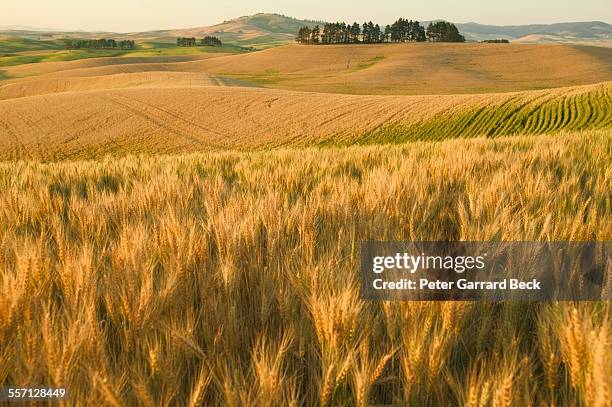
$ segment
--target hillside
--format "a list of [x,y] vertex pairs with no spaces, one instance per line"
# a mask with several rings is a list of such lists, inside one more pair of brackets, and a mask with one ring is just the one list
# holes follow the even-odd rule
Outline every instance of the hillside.
[[461,44],[422,44],[388,44],[364,46],[347,46],[337,45],[312,47],[295,45],[275,48],[261,52],[210,59],[196,64],[204,71],[227,76],[265,87],[305,91],[358,94],[446,94],[499,92],[546,88],[594,83],[612,79],[612,49],[589,47],[574,47],[555,45]]
[[221,39],[224,44],[246,47],[266,48],[294,41],[295,35],[301,26],[307,25],[311,26],[324,23],[298,19],[273,13],[260,13],[250,16],[243,16],[210,26],[128,33],[102,32],[68,31],[60,31],[21,26],[0,27],[0,54],[37,50],[51,50],[64,48],[62,39],[69,38],[91,39],[96,38],[122,38],[136,40],[141,48],[164,48],[176,44],[176,37],[202,37],[208,35],[212,35]]
[[45,50],[59,50],[64,48],[64,43],[54,38],[50,35],[27,35],[23,33],[5,33],[4,35],[0,34],[0,55],[21,52],[27,52]]
[[25,78],[0,82],[0,98],[5,98],[8,91],[14,97],[70,90],[73,82],[83,83],[82,77],[93,78],[89,81],[103,87],[106,80],[109,86],[115,81],[107,75],[144,73],[137,81],[146,86],[150,72],[185,72],[197,78],[216,77],[228,82],[251,86],[314,92],[356,94],[442,94],[504,92],[581,85],[612,80],[612,48],[556,45],[484,44],[427,44],[344,45],[312,46],[289,45],[256,52],[233,55],[211,54],[201,56],[100,58],[77,61],[32,64],[0,68],[7,77]]
[[[0,53],[39,49],[50,49],[59,44],[57,40],[63,38],[85,38],[118,37],[134,39],[150,46],[175,43],[176,37],[183,36],[201,37],[207,35],[218,36],[224,43],[243,46],[252,46],[263,48],[293,42],[299,28],[305,25],[312,27],[316,24],[322,25],[326,22],[299,19],[274,13],[259,13],[253,15],[240,17],[225,21],[216,25],[177,29],[127,33],[72,31],[63,31],[21,26],[0,27]],[[612,41],[612,25],[599,21],[591,22],[571,22],[565,23],[505,26],[484,25],[472,22],[456,25],[468,40],[477,41],[487,39],[506,38],[516,42],[535,43],[591,43],[609,45]],[[10,41],[14,42],[13,47],[4,43]],[[23,48],[17,47],[22,40]],[[391,22],[379,22],[383,25]]]
[[264,13],[261,13],[249,16],[244,16],[230,20],[211,26],[172,30],[158,31],[136,34],[135,36],[139,37],[143,36],[176,37],[183,36],[192,37],[202,37],[208,35],[212,35],[220,38],[223,42],[245,46],[269,46],[293,41],[299,28],[305,25],[314,26],[315,22],[297,19],[277,14]]

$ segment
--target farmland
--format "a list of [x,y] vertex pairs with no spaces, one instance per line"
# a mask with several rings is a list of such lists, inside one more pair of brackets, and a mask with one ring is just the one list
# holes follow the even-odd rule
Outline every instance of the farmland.
[[[227,149],[261,149],[285,146],[332,146],[430,140],[485,135],[490,137],[607,128],[610,123],[610,63],[612,52],[585,47],[481,44],[389,44],[361,46],[286,46],[253,53],[237,54],[211,53],[199,55],[129,56],[21,65],[5,68],[5,74],[15,78],[0,82],[0,128],[9,136],[0,140],[0,157],[4,159],[27,157],[46,161],[144,153],[178,153]],[[437,72],[429,74],[425,65],[433,62]],[[506,92],[480,93],[486,83],[488,88]],[[545,86],[559,85],[555,89],[531,90]],[[533,67],[518,63],[524,59],[533,62]],[[451,94],[429,94],[437,89]]]
[[[156,73],[140,76],[151,80],[138,84],[138,76],[123,75],[109,76],[102,82],[104,86],[132,86],[131,88],[104,91],[62,92],[30,97],[18,97],[45,86],[52,92],[63,86],[76,88],[97,82],[95,78],[47,81],[0,88],[0,113],[0,127],[10,136],[0,140],[0,157],[8,159],[26,156],[49,161],[71,158],[95,158],[106,154],[173,153],[227,149],[256,149],[289,146],[369,144],[480,136],[500,136],[520,133],[537,134],[560,131],[609,128],[612,108],[609,83],[544,91],[481,95],[419,96],[364,96],[319,94],[238,87],[205,86],[215,77]],[[167,80],[181,80],[185,88],[167,87]],[[160,87],[150,87],[154,80],[160,83]]]
[[[564,241],[611,240],[612,130],[612,50],[588,46],[471,44],[302,45],[287,45],[255,52],[178,52],[176,48],[153,47],[122,55],[36,63],[6,63],[0,69],[0,310],[0,385],[42,384],[69,388],[69,405],[231,405],[347,405],[455,405],[486,406],[563,405],[608,406],[610,401],[612,358],[609,302],[581,303],[375,302],[359,298],[359,244],[364,240]],[[274,42],[286,37],[277,26],[257,21]],[[244,28],[240,41],[253,34],[242,20],[222,25]]]
[[[201,55],[184,56],[179,62],[168,59],[163,63],[162,55],[150,60],[143,56],[137,60],[139,49],[122,58],[36,64],[29,64],[0,68],[9,77],[36,77],[43,75],[48,78],[71,76],[91,76],[121,73],[130,60],[144,67],[155,60],[160,71],[200,72],[239,79],[257,86],[278,89],[348,94],[397,94],[404,95],[486,93],[505,92],[591,84],[609,80],[611,75],[612,49],[585,46],[493,44],[387,44],[355,46],[345,45],[311,47],[295,45],[281,46],[258,52],[227,55],[209,52]],[[97,63],[104,64],[104,69],[95,67]]]

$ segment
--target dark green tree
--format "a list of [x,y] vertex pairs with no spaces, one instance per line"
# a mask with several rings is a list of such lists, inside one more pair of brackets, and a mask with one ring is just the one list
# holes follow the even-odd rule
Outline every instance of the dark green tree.
[[308,44],[310,43],[312,30],[307,26],[302,26],[304,27],[301,27],[296,38],[296,41],[302,44]]
[[221,47],[222,45],[221,39],[220,41],[219,38],[212,36],[205,36],[199,43],[203,46],[212,46]]
[[378,43],[382,42],[382,32],[380,27],[377,23],[373,28],[372,32],[373,42]]
[[125,49],[134,49],[135,45],[134,41],[126,40],[122,40],[118,41],[114,39],[99,39],[77,40],[71,39],[65,41],[65,45],[67,49],[114,49],[118,48]]
[[384,30],[383,37],[383,42],[387,42],[390,40],[391,36],[391,27],[390,25],[386,25]]
[[[351,25],[343,22],[325,23],[322,30],[318,25],[311,29],[305,26],[300,28],[296,37],[297,42],[305,44],[316,44],[320,43],[327,44],[369,43],[394,42],[423,42],[428,40],[432,42],[464,42],[465,38],[460,33],[454,24],[443,21],[428,24],[427,30],[417,21],[400,18],[392,24],[385,26],[383,30],[378,24],[374,25],[372,21],[364,22],[361,26],[356,22]],[[185,42],[185,46],[190,46],[190,38],[178,39],[179,43]]]
[[356,22],[354,22],[350,29],[350,33],[351,41],[349,41],[353,43],[357,43],[360,41],[361,29],[360,25]]
[[426,36],[429,41],[434,42],[465,42],[465,38],[459,32],[457,28],[454,24],[444,21],[439,21],[434,23],[430,23],[427,29]]
[[312,44],[317,44],[320,42],[320,38],[321,32],[319,25],[315,25],[311,31],[310,42]]

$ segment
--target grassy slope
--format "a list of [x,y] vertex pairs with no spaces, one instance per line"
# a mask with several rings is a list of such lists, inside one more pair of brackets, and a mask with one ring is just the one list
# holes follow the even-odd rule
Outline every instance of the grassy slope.
[[56,164],[6,163],[0,166],[0,383],[19,385],[42,383],[70,388],[70,403],[77,405],[432,405],[483,404],[494,399],[495,405],[606,405],[611,378],[609,303],[401,303],[365,302],[358,297],[359,242],[364,239],[397,240],[610,240],[610,131],[581,133],[564,137],[525,137],[417,143],[400,146],[353,147],[338,149],[284,149],[276,152],[191,154],[177,157],[136,157]]
[[222,47],[179,47],[168,44],[161,45],[153,44],[145,48],[133,50],[57,50],[46,52],[8,54],[4,56],[0,56],[0,68],[47,62],[56,62],[82,60],[92,58],[126,57],[178,56],[183,55],[202,55],[220,53],[236,53],[243,52],[240,47],[230,45]]
[[[192,54],[182,48],[170,48],[155,55],[157,50],[153,49],[138,50],[132,54],[126,54],[119,57],[100,57],[69,61],[63,61],[40,63],[6,67],[2,71],[7,76],[18,81],[23,78],[31,79],[40,76],[45,78],[62,77],[97,76],[109,75],[120,73],[128,64],[135,67],[156,64],[159,71],[166,71],[185,72],[177,68],[179,63],[202,60],[208,58],[223,56],[229,54],[211,50],[207,52]],[[107,70],[98,73],[90,69],[100,67]],[[115,66],[116,72],[108,71],[109,66]],[[87,74],[83,75],[84,70],[89,70]],[[3,82],[0,86],[4,86],[9,83]],[[172,55],[176,49],[178,55]],[[168,50],[171,55],[164,55]],[[149,70],[141,70],[144,72]]]
[[262,13],[250,16],[242,17],[209,27],[202,27],[189,29],[167,30],[125,34],[105,32],[99,33],[77,32],[48,32],[16,31],[0,34],[0,56],[4,54],[51,50],[64,50],[64,39],[69,38],[101,38],[134,39],[139,47],[160,49],[167,48],[175,48],[176,38],[182,36],[192,36],[200,38],[206,35],[214,35],[220,38],[228,48],[238,49],[242,46],[249,47],[254,46],[260,49],[293,42],[296,32],[304,25],[314,25],[314,22],[300,20],[276,14],[266,14]]
[[315,22],[297,19],[277,14],[267,13],[260,13],[254,15],[241,17],[208,27],[199,27],[151,33],[141,33],[140,36],[161,35],[173,37],[182,36],[190,36],[201,37],[205,35],[214,35],[221,39],[224,43],[237,45],[252,46],[260,49],[268,47],[273,44],[279,45],[293,42],[296,34],[301,27],[305,25],[314,26]]
[[54,62],[80,60],[89,58],[112,57],[121,56],[127,54],[127,51],[117,50],[62,50],[60,51],[21,55],[12,55],[0,57],[0,67],[6,67],[45,62]]
[[276,14],[271,14],[262,13],[242,18],[240,20],[246,23],[265,31],[273,33],[296,34],[300,28],[306,25],[311,26],[315,25],[312,21],[308,21],[296,19]]
[[38,38],[28,37],[6,36],[0,35],[0,55],[5,54],[28,51],[60,50],[64,48],[64,42],[47,37]]

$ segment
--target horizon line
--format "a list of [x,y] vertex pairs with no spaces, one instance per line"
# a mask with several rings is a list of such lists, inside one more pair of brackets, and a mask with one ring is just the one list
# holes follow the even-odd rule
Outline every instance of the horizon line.
[[[160,31],[186,30],[207,27],[211,27],[242,18],[251,17],[259,15],[277,15],[301,21],[326,23],[332,20],[328,21],[306,18],[301,18],[290,16],[275,12],[260,12],[252,14],[240,16],[224,20],[220,22],[209,25],[190,26],[162,28],[155,28],[142,30],[122,31],[118,31],[99,29],[67,28],[47,28],[39,27],[34,25],[22,24],[0,25],[0,30],[13,31],[30,31],[52,33],[50,32],[63,33],[74,33],[78,32],[91,33],[133,34]],[[513,27],[539,25],[571,24],[580,23],[600,23],[612,25],[604,20],[586,20],[562,21],[546,23],[534,23],[512,24],[490,24],[473,21],[461,22],[454,21],[451,19],[438,18],[429,20],[431,19],[414,20],[420,22],[439,21],[441,20],[463,25],[472,24],[499,27]]]

